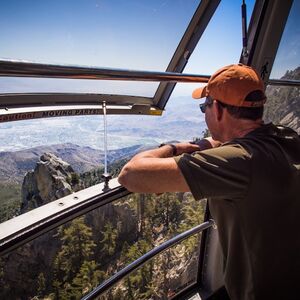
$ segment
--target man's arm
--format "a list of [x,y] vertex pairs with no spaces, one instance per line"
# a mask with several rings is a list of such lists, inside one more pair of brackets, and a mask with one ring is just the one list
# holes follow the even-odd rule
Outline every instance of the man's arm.
[[[169,144],[162,147],[142,152],[134,156],[122,169],[118,178],[119,183],[126,187],[129,191],[136,192],[152,193],[175,192],[185,192],[190,190],[177,164],[173,158],[173,149]],[[199,151],[214,147],[221,143],[214,141],[209,137],[198,144],[184,143],[180,143],[176,144],[177,155],[184,153],[192,153],[196,151]]]

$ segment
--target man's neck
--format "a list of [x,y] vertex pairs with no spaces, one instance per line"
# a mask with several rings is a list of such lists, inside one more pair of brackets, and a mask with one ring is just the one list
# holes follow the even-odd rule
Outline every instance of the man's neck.
[[228,126],[228,130],[224,134],[224,139],[225,141],[229,141],[235,138],[239,138],[243,137],[252,131],[262,126],[263,124],[262,118],[254,121],[252,120],[240,119],[237,121],[236,119],[232,124],[232,126]]

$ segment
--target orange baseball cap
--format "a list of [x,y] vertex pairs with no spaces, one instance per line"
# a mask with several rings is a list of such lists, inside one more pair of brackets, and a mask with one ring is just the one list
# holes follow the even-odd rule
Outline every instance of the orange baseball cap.
[[[264,105],[266,98],[264,91],[264,83],[256,71],[251,67],[241,64],[231,64],[233,65],[226,66],[220,69],[211,76],[206,86],[194,90],[192,94],[192,98],[199,99],[209,96],[213,99],[229,105],[243,107],[260,107]],[[260,101],[246,101],[247,95],[254,91],[261,91],[263,96]]]

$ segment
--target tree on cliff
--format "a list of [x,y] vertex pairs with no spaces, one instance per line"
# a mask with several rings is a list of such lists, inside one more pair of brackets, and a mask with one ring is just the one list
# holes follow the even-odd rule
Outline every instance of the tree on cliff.
[[111,222],[107,222],[104,227],[105,229],[103,232],[102,230],[103,238],[100,243],[102,251],[104,251],[106,252],[108,256],[110,256],[114,254],[116,248],[116,244],[118,236],[118,231],[115,227],[114,229],[113,226]]
[[[124,281],[125,290],[124,293],[124,299],[148,299],[149,294],[149,287],[152,283],[153,267],[153,262],[151,261],[145,264],[127,277]],[[151,244],[145,240],[139,240],[138,242],[130,246],[125,242],[120,259],[120,260],[126,264],[128,264],[140,257],[147,252],[152,248]]]
[[83,217],[79,217],[68,224],[59,228],[57,235],[60,239],[62,243],[60,251],[58,252],[54,261],[54,280],[53,285],[55,292],[55,298],[63,299],[68,298],[86,290],[92,287],[91,283],[96,283],[101,276],[101,272],[97,272],[95,262],[90,260],[94,252],[93,250],[96,245],[92,239],[92,229],[86,225]]

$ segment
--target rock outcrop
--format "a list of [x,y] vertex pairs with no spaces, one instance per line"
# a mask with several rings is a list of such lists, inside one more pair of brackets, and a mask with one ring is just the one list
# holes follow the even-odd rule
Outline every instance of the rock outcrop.
[[24,178],[22,186],[22,200],[21,213],[23,213],[37,207],[70,194],[83,188],[82,184],[77,173],[76,174],[70,165],[51,153],[45,153],[40,157],[40,161],[36,165],[34,171],[28,172]]

